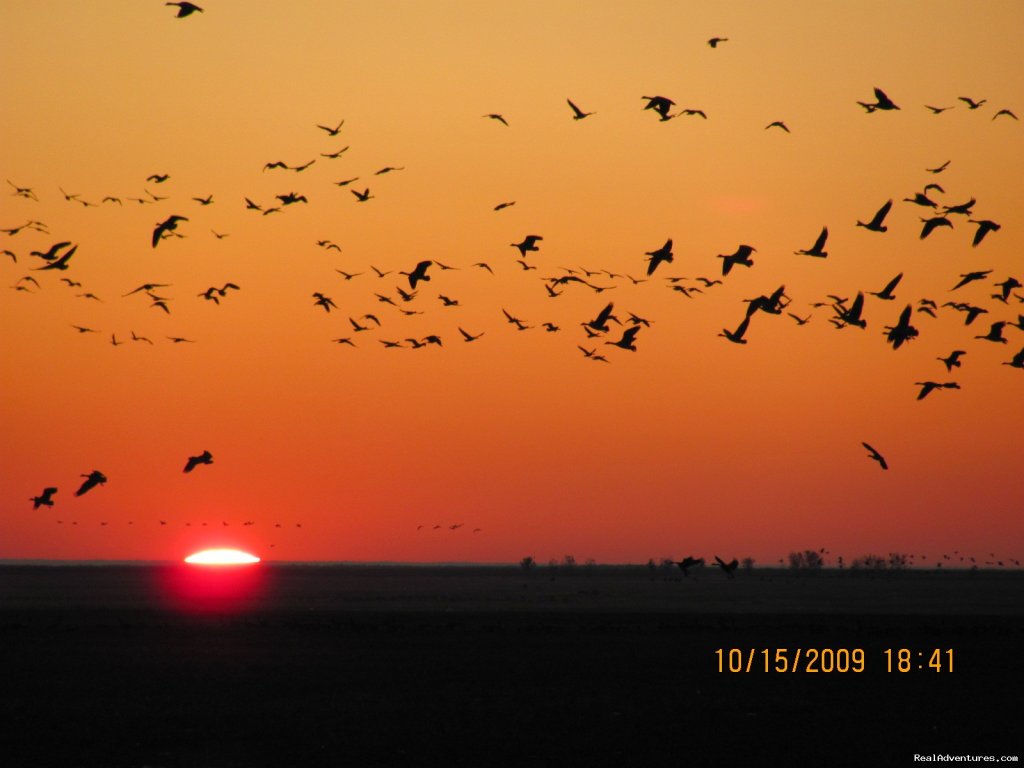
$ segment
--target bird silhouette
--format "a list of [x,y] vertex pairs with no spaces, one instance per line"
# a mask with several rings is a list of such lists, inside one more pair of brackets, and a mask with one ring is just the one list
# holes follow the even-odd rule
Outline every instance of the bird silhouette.
[[196,12],[203,12],[204,9],[190,2],[165,2],[165,6],[177,6],[178,10],[176,14],[176,18],[184,18]]
[[976,203],[976,199],[972,197],[967,202],[956,205],[944,207],[944,214],[957,214],[970,216],[972,209]]
[[646,252],[648,259],[647,275],[651,276],[655,270],[661,263],[666,262],[671,263],[673,260],[672,246],[673,242],[670,237],[662,247],[654,251]]
[[37,509],[41,506],[45,506],[52,507],[54,503],[52,497],[59,490],[55,487],[45,487],[40,495],[32,497],[29,500],[33,502],[33,510]]
[[794,251],[798,255],[806,255],[815,257],[824,258],[828,256],[827,252],[823,250],[828,237],[828,231],[827,227],[823,227],[817,239],[810,249]]
[[938,357],[937,359],[945,365],[947,372],[951,372],[954,367],[961,367],[962,364],[959,358],[968,353],[963,350],[955,350],[946,357]]
[[1003,108],[996,112],[991,120],[994,120],[1000,116],[1007,116],[1015,120],[1019,120],[1015,113],[1008,109]]
[[189,456],[187,462],[185,462],[185,468],[181,472],[190,472],[201,464],[213,464],[213,454],[208,451],[204,451],[197,456]]
[[861,106],[869,113],[880,110],[882,111],[897,110],[901,109],[879,88],[875,86],[874,93],[876,100],[874,103],[856,102]]
[[343,119],[334,128],[320,124],[315,127],[322,129],[331,137],[335,137],[339,134],[340,130],[346,121]]
[[107,482],[107,477],[101,472],[97,470],[93,470],[90,474],[82,474],[81,476],[86,478],[76,492],[75,496],[81,496],[96,486]]
[[934,168],[929,168],[924,170],[930,173],[935,174],[941,173],[943,171],[949,166],[951,161],[948,160]]
[[693,567],[703,567],[705,563],[704,558],[695,558],[691,556],[686,556],[680,561],[672,563],[678,567],[685,577],[689,577],[689,569]]
[[707,45],[714,49],[721,43],[729,40],[729,38],[719,37],[713,37],[707,40]]
[[750,258],[751,254],[757,249],[748,245],[740,245],[735,253],[730,255],[718,255],[718,258],[723,259],[722,268],[722,272],[723,276],[727,276],[734,266],[741,265],[749,267],[753,267],[753,262]]
[[876,212],[874,216],[869,222],[865,223],[858,220],[857,226],[863,227],[871,231],[880,232],[886,232],[887,228],[883,223],[892,206],[893,202],[891,199]]
[[888,470],[888,465],[884,457],[874,448],[869,444],[865,442],[862,442],[863,447],[869,452],[869,458],[877,461],[883,470]]
[[535,244],[543,239],[543,237],[535,235],[527,235],[522,242],[509,244],[513,247],[516,247],[520,252],[521,255],[524,259],[529,251],[539,251],[539,247]]
[[888,343],[892,344],[894,350],[899,348],[902,344],[915,338],[919,335],[918,330],[909,323],[913,313],[913,307],[908,304],[903,311],[900,316],[896,326],[890,327],[886,327]]
[[1008,324],[1007,321],[998,321],[991,324],[990,329],[987,334],[975,336],[974,338],[1004,344],[1008,343],[1007,339],[1002,335],[1004,327]]
[[833,307],[836,311],[836,319],[844,325],[852,325],[862,329],[866,328],[866,321],[862,318],[862,314],[864,302],[864,295],[859,291],[852,305],[848,308],[844,307],[841,303],[836,303]]
[[483,115],[484,118],[488,118],[496,121],[508,127],[508,123],[504,116],[498,113],[490,113]]
[[366,188],[362,193],[357,190],[351,190],[352,194],[356,196],[358,202],[365,202],[374,197],[370,192],[369,188]]
[[773,127],[777,127],[787,133],[792,133],[788,127],[785,122],[778,120],[772,122],[765,126],[765,131]]
[[641,328],[640,326],[633,326],[624,330],[621,338],[617,341],[606,341],[605,344],[616,346],[622,349],[632,351],[636,351],[635,338]]
[[1002,226],[992,220],[977,220],[969,219],[969,222],[977,225],[977,229],[973,237],[972,246],[975,247],[981,243],[981,242],[989,232],[998,231]]
[[644,107],[645,110],[650,109],[654,111],[658,114],[661,121],[671,120],[673,116],[669,114],[671,107],[675,105],[675,102],[665,97],[659,96],[652,97],[645,96],[641,97],[649,102]]
[[507,201],[498,204],[492,209],[495,211],[499,211],[512,206],[515,205],[515,201]]
[[932,113],[937,115],[952,108],[953,107],[937,107],[930,105],[924,105],[927,109],[931,111]]
[[730,579],[734,578],[734,573],[738,567],[739,564],[737,559],[734,559],[728,563],[722,560],[719,556],[715,555],[716,564]]
[[734,332],[724,328],[718,335],[727,338],[730,342],[738,344],[746,344],[747,342],[744,336],[749,326],[751,315],[747,314]]
[[165,220],[157,225],[153,232],[151,244],[154,249],[166,233],[176,230],[179,222],[190,220],[186,217],[175,215],[171,215]]
[[480,338],[483,334],[483,332],[479,333],[475,335],[469,333],[460,327],[458,327],[459,332],[467,343],[474,341]]
[[975,100],[969,97],[962,97],[962,96],[957,99],[963,101],[967,106],[969,110],[975,110],[979,108],[984,105],[987,101],[987,99]]
[[960,274],[960,280],[950,291],[956,290],[972,282],[983,280],[991,274],[993,270],[985,270]]
[[54,270],[67,271],[69,261],[76,251],[78,246],[75,245],[58,258],[40,267],[33,268],[34,271]]
[[1016,353],[1010,361],[1001,364],[1021,369],[1024,369],[1024,346],[1020,351]]
[[871,295],[883,300],[894,300],[895,297],[893,293],[895,288],[903,278],[903,273],[901,272],[886,284],[886,285],[880,292],[867,292]]
[[933,391],[937,389],[960,389],[960,385],[955,382],[948,382],[942,383],[931,381],[926,381],[922,382],[915,382],[915,385],[922,387],[916,399],[922,400]]
[[919,238],[922,240],[926,238],[939,226],[953,228],[952,222],[944,216],[937,216],[926,219],[922,218],[923,226]]
[[431,266],[433,262],[429,260],[425,260],[418,263],[412,272],[400,272],[400,274],[407,276],[410,288],[414,290],[418,282],[423,281],[430,281],[431,277],[426,274],[426,270]]
[[567,98],[567,102],[573,113],[573,119],[578,121],[596,113],[593,112],[584,112],[571,100]]
[[600,332],[606,332],[609,330],[608,323],[609,319],[614,319],[611,313],[615,303],[609,302],[598,314],[594,319],[588,322],[584,323],[584,326]]

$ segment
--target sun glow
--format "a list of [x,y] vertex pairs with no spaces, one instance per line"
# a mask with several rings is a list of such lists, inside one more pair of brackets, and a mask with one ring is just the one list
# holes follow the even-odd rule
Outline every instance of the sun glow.
[[250,564],[260,562],[260,557],[235,549],[209,549],[192,554],[185,558],[185,562],[190,564],[211,565],[229,565]]

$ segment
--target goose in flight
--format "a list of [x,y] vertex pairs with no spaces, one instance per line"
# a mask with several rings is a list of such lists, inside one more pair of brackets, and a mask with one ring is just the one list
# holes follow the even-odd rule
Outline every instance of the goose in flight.
[[203,12],[204,9],[190,2],[165,2],[165,6],[177,6],[178,10],[176,14],[176,18],[185,18],[196,12]]
[[936,174],[940,173],[946,169],[952,161],[948,160],[934,168],[924,169],[929,173]]
[[614,342],[606,341],[605,344],[616,346],[625,350],[636,351],[635,338],[641,329],[640,325],[635,325],[626,329],[619,340]]
[[975,110],[979,108],[984,105],[987,101],[987,99],[982,99],[976,101],[969,97],[962,97],[962,96],[957,99],[967,104],[968,110]]
[[608,322],[610,319],[618,323],[619,321],[611,314],[613,309],[614,303],[610,301],[599,313],[594,319],[588,322],[584,323],[584,326],[599,332],[605,332],[609,331]]
[[29,500],[33,502],[33,510],[37,509],[41,506],[45,506],[52,507],[54,503],[52,497],[59,490],[55,487],[45,487],[40,495],[32,497]]
[[976,248],[988,233],[998,231],[1002,225],[990,220],[977,220],[969,219],[969,222],[977,225],[977,229],[973,237],[972,246]]
[[657,267],[663,262],[673,263],[673,259],[672,246],[673,242],[670,237],[662,247],[654,251],[648,252],[645,255],[649,256],[646,275],[651,276]]
[[1002,364],[1024,370],[1024,346],[1020,351],[1016,353],[1012,359],[1008,362],[1003,362]]
[[858,101],[857,103],[865,109],[869,113],[879,110],[885,111],[901,109],[879,88],[875,86],[874,93],[876,99],[876,103],[867,103]]
[[484,333],[482,332],[475,335],[469,333],[460,327],[458,327],[459,332],[463,337],[465,342],[471,342],[476,340],[480,338]]
[[729,38],[719,37],[713,37],[707,40],[707,45],[714,49],[721,43],[725,42],[729,40]]
[[431,266],[433,262],[429,260],[425,260],[418,263],[412,272],[400,272],[399,274],[406,275],[411,289],[415,290],[417,283],[421,281],[430,281],[431,277],[426,274],[426,270]]
[[994,271],[992,270],[985,270],[983,271],[976,271],[960,274],[961,279],[954,287],[949,290],[953,291],[956,290],[974,281],[979,281],[984,279]]
[[734,559],[728,563],[724,562],[717,554],[715,557],[716,564],[730,579],[734,577],[734,573],[738,567],[739,564],[737,559]]
[[828,256],[827,252],[823,250],[828,237],[828,227],[823,227],[815,243],[808,249],[795,251],[795,255],[806,255],[820,258],[824,258]]
[[874,448],[869,444],[862,441],[862,445],[869,453],[868,457],[873,460],[877,461],[883,470],[888,470],[888,465],[884,457]]
[[319,292],[315,292],[311,295],[315,300],[314,305],[322,306],[328,314],[330,312],[332,307],[337,308],[332,299]]
[[165,233],[172,232],[177,228],[179,222],[190,220],[186,217],[175,215],[171,215],[164,221],[158,224],[154,230],[151,243],[154,249],[160,241],[165,235]]
[[71,241],[64,241],[53,244],[46,252],[31,250],[30,255],[46,261],[52,261],[57,258],[57,252],[71,245]]
[[926,109],[930,110],[933,114],[937,115],[952,108],[953,107],[937,107],[930,105],[924,105]]
[[340,130],[346,121],[343,119],[333,128],[325,125],[317,124],[316,128],[317,127],[323,130],[331,137],[335,137],[339,134]]
[[960,385],[955,382],[948,382],[942,383],[931,381],[925,381],[923,382],[915,382],[915,385],[922,387],[916,399],[920,401],[933,391],[937,389],[960,389]]
[[832,305],[836,312],[836,318],[843,325],[854,325],[862,329],[866,328],[866,321],[862,318],[862,314],[864,302],[864,296],[862,292],[858,292],[857,296],[854,301],[851,307],[847,308],[838,303]]
[[673,561],[673,564],[677,566],[682,572],[684,576],[688,577],[689,573],[689,568],[694,567],[703,567],[705,563],[704,558],[695,558],[691,556],[686,556],[682,560],[677,562]]
[[531,235],[527,235],[522,242],[509,244],[513,247],[516,247],[520,252],[522,257],[526,258],[527,252],[534,251],[539,251],[539,247],[535,244],[543,239],[543,236]]
[[922,240],[926,238],[938,227],[946,227],[953,228],[953,224],[949,219],[944,216],[937,216],[926,219],[922,218],[923,226],[919,238]]
[[1010,110],[1004,108],[996,112],[992,119],[994,120],[1000,116],[1004,115],[1009,117],[1014,120],[1018,120],[1017,116]]
[[894,300],[895,297],[893,292],[896,287],[903,278],[903,274],[901,271],[897,276],[890,280],[882,290],[878,292],[867,292],[871,295],[883,300]]
[[658,114],[661,121],[671,120],[673,116],[669,114],[671,107],[675,105],[675,102],[665,97],[659,96],[652,97],[644,96],[640,98],[644,98],[648,102],[643,109],[649,109],[653,110]]
[[584,112],[571,100],[567,98],[567,102],[573,113],[573,119],[578,121],[596,113],[593,112]]
[[374,197],[370,192],[369,188],[367,188],[361,193],[357,190],[351,190],[352,194],[356,196],[358,202],[365,202]]
[[778,120],[772,122],[765,126],[765,131],[773,127],[777,127],[787,133],[792,133],[788,127],[785,122]]
[[757,249],[748,245],[740,245],[735,253],[731,255],[718,255],[718,258],[723,259],[722,268],[722,272],[723,276],[728,275],[732,268],[737,265],[743,265],[749,267],[753,267],[753,262],[750,258],[751,254]]
[[957,214],[970,216],[971,210],[976,203],[976,199],[972,197],[971,199],[964,203],[952,206],[946,206],[944,210],[944,214]]
[[900,315],[897,325],[893,327],[884,327],[887,334],[887,341],[892,345],[894,350],[899,348],[903,343],[911,340],[919,335],[919,331],[909,323],[913,313],[912,307],[909,303]]
[[491,119],[501,123],[507,127],[509,125],[504,116],[498,113],[489,113],[482,116],[485,118]]
[[514,205],[516,201],[505,201],[507,202],[502,202],[497,205],[492,209],[495,211],[499,211]]
[[59,270],[64,271],[68,269],[68,262],[77,250],[77,244],[67,251],[61,256],[55,260],[48,263],[41,267],[33,268],[34,271],[47,270]]
[[183,471],[185,473],[190,473],[197,465],[204,464],[208,465],[213,463],[212,453],[205,449],[200,455],[189,457]]
[[717,335],[727,338],[730,342],[738,344],[746,344],[747,342],[744,336],[749,326],[750,320],[750,315],[748,314],[734,331],[725,328]]
[[320,153],[320,156],[329,159],[338,159],[343,154],[351,147],[346,146],[332,153]]
[[893,202],[891,199],[876,212],[874,216],[869,222],[865,223],[858,220],[857,226],[863,227],[871,231],[880,232],[886,232],[887,228],[883,223],[892,206]]
[[1009,323],[1006,321],[998,321],[993,323],[992,322],[990,329],[987,334],[975,336],[975,338],[1004,344],[1008,343],[1007,339],[1002,336],[1004,327]]
[[961,367],[960,357],[968,353],[963,350],[955,350],[946,357],[938,357],[937,359],[945,365],[947,372],[951,372],[954,367]]
[[146,178],[146,182],[151,182],[159,184],[166,182],[170,178],[170,174],[152,174]]
[[107,482],[107,477],[101,472],[97,470],[93,470],[90,474],[82,474],[81,476],[86,478],[76,492],[75,496],[81,496],[96,486]]

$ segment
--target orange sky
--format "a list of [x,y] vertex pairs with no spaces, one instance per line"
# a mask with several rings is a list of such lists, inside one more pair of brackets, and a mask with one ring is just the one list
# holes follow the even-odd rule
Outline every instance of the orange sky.
[[[1005,345],[974,339],[997,320],[1015,321],[1024,304],[991,300],[995,281],[1023,277],[1022,125],[998,109],[1024,114],[1023,8],[1018,2],[779,3],[253,3],[207,0],[203,13],[179,20],[162,2],[4,3],[0,13],[0,176],[0,229],[42,220],[49,230],[0,235],[2,277],[3,378],[0,405],[0,558],[175,559],[203,546],[232,545],[284,560],[514,561],[525,555],[618,562],[718,553],[772,563],[792,550],[825,547],[849,559],[870,552],[1022,554],[1022,371],[1005,365],[1024,345],[1024,331],[1007,325]],[[919,240],[921,208],[903,201],[931,182],[939,205],[977,200],[972,216],[1003,225],[974,249],[967,216]],[[913,317],[921,336],[894,352],[881,334],[907,304],[926,298],[969,302],[990,310],[967,328],[957,311]],[[643,276],[645,256],[672,237],[675,259],[642,285],[603,275],[549,299],[542,278],[580,268]],[[631,353],[585,337],[582,327],[610,300],[623,322],[630,312],[651,320]],[[867,329],[833,328],[824,296],[877,290],[902,271],[896,302],[866,299]],[[755,246],[754,264],[691,299],[670,290],[665,276],[721,277],[719,258],[743,242]],[[742,347],[716,335],[739,324],[748,299],[783,285],[805,327],[784,315],[755,314]],[[44,262],[28,254],[60,240],[79,244],[67,272],[32,272]],[[419,260],[440,260],[411,303],[400,302],[396,289]],[[661,95],[707,114],[660,122],[643,97]],[[309,199],[268,217],[245,209],[245,196],[267,207],[289,191]],[[187,216],[175,237],[150,247],[154,225],[172,214]],[[385,349],[378,341],[440,335],[444,347]],[[128,290],[164,282],[169,315]],[[544,237],[524,272],[512,244],[529,233]],[[855,227],[894,198],[884,235]],[[196,295],[228,280],[242,286],[215,306]],[[109,483],[75,498],[81,472],[104,471]],[[827,260],[797,256],[828,225]],[[864,113],[877,85],[902,109]],[[958,382],[918,403],[916,381]],[[347,319],[378,314],[383,327],[355,334]],[[950,293],[961,273],[992,269],[991,277]],[[33,511],[29,497],[58,486],[53,508]],[[865,456],[862,440],[881,450],[892,467],[886,473]],[[935,359],[955,349],[968,351],[952,375]],[[184,460],[205,450],[215,462],[183,475]],[[316,159],[308,171],[262,170],[269,161],[298,165]],[[535,327],[520,333],[504,321],[503,308]],[[314,290],[338,305],[329,315],[313,305]],[[574,122],[565,98],[596,114]],[[579,344],[606,355],[608,365],[583,358]],[[405,317],[375,292],[423,314]],[[359,204],[349,190],[368,187],[374,198]],[[134,332],[155,341],[112,346]],[[346,120],[337,138],[316,127]],[[14,195],[14,186],[32,188],[39,201]],[[958,96],[988,100],[972,111]],[[457,328],[485,336],[464,344]],[[142,206],[147,191],[168,199]],[[792,133],[763,127],[783,119]],[[347,283],[335,270],[364,273]],[[923,104],[954,108],[933,116]]]

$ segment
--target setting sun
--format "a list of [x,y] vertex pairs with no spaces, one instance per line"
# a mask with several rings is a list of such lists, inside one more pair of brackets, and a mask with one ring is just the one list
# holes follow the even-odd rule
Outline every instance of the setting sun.
[[190,564],[211,565],[227,565],[250,564],[260,562],[260,557],[235,549],[210,549],[194,553],[185,558],[185,562]]

